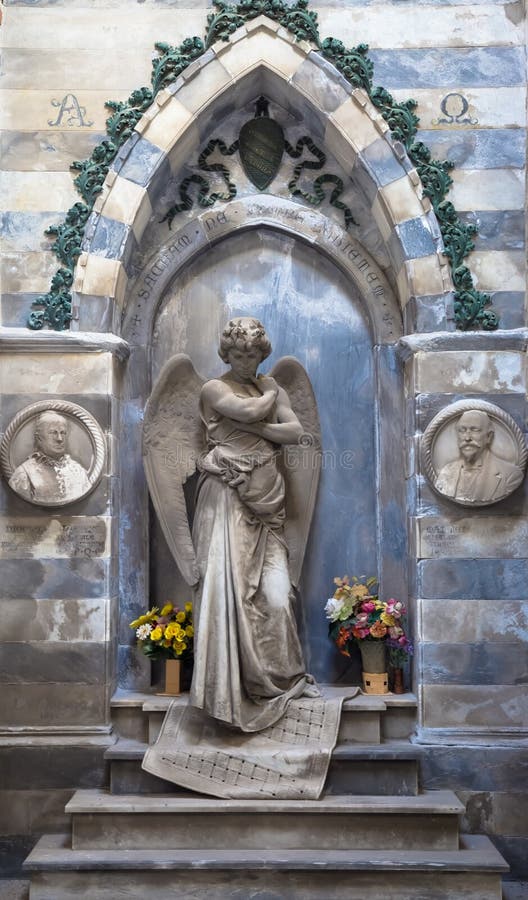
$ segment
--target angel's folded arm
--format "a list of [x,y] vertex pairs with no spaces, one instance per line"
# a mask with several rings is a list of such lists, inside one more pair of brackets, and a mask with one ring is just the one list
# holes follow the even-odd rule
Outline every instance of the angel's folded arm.
[[274,443],[281,444],[297,444],[303,433],[303,428],[297,416],[292,408],[287,393],[280,387],[277,402],[277,423],[265,423],[261,422],[253,425],[249,423],[245,423],[242,429],[257,434]]
[[276,392],[270,390],[264,392],[261,397],[242,398],[235,395],[230,388],[218,380],[213,379],[205,384],[202,390],[202,400],[208,404],[218,413],[238,422],[247,423],[252,423],[260,421],[268,415],[274,405],[276,397]]

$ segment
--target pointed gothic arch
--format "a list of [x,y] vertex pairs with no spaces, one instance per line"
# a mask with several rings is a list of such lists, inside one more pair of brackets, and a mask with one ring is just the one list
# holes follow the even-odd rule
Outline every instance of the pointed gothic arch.
[[[212,121],[219,121],[235,109],[243,107],[259,92],[303,117],[348,174],[358,174],[369,202],[372,216],[384,240],[390,258],[398,303],[402,314],[410,299],[430,303],[448,299],[453,288],[438,224],[428,198],[424,196],[421,181],[402,144],[392,139],[389,127],[362,89],[353,88],[307,41],[296,41],[287,31],[263,15],[237,30],[227,42],[218,42],[188,67],[173,85],[160,91],[137,125],[133,136],[123,145],[109,171],[86,228],[82,254],[76,266],[73,297],[77,329],[119,333],[129,291],[127,264],[133,247],[139,244],[167,178],[200,148]],[[408,330],[414,328],[412,318]]]

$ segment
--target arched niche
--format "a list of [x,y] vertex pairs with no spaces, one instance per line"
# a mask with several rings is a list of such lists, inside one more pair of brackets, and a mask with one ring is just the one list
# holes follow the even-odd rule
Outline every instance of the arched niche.
[[139,442],[142,410],[161,367],[173,353],[188,352],[203,377],[215,377],[225,370],[216,352],[220,328],[233,315],[256,315],[266,323],[275,351],[264,367],[265,371],[280,356],[291,354],[300,359],[311,376],[320,409],[323,437],[323,470],[300,592],[300,625],[310,670],[322,681],[355,680],[359,671],[337,655],[327,637],[323,606],[333,587],[333,577],[343,573],[378,574],[393,592],[403,593],[405,578],[401,537],[404,530],[402,408],[401,376],[394,348],[401,334],[401,313],[386,277],[357,241],[321,214],[266,194],[255,198],[247,198],[200,215],[173,234],[137,275],[120,327],[131,349],[122,407],[121,469],[127,474],[122,481],[121,572],[124,622],[138,609],[137,596],[145,595],[158,605],[169,599],[188,600],[189,591],[178,573],[154,518],[149,521],[148,503]]
[[[355,90],[309,45],[297,42],[262,16],[238,31],[230,41],[213,46],[168,89],[161,91],[116,159],[89,221],[83,253],[77,265],[74,296],[80,329],[117,332],[132,349],[122,385],[119,451],[122,477],[119,488],[119,641],[125,649],[131,639],[127,624],[150,599],[149,549],[152,530],[141,455],[141,419],[157,368],[169,352],[168,346],[156,357],[164,327],[163,315],[173,291],[179,292],[193,273],[202,272],[227,248],[262,235],[283,236],[282,246],[294,245],[297,260],[313,258],[318,275],[326,271],[329,284],[344,284],[334,312],[348,303],[355,313],[343,330],[358,359],[368,359],[366,384],[355,385],[357,361],[349,351],[341,384],[334,383],[330,400],[324,397],[325,413],[346,442],[344,418],[363,390],[364,415],[352,420],[354,431],[368,434],[363,444],[365,459],[351,457],[359,489],[351,481],[342,493],[327,478],[321,488],[322,529],[330,519],[331,504],[337,512],[340,535],[347,534],[347,549],[337,542],[335,557],[314,539],[308,551],[323,580],[309,586],[310,602],[303,626],[316,637],[309,649],[310,665],[324,678],[340,677],[335,652],[328,641],[322,608],[338,566],[363,574],[378,573],[383,592],[406,597],[406,547],[403,433],[404,409],[401,370],[394,347],[403,330],[403,311],[411,298],[429,300],[447,298],[451,285],[437,223],[403,147],[392,140],[386,124],[362,90]],[[159,202],[168,180],[201,150],[214,122],[229,118],[231,110],[241,110],[260,93],[301,117],[326,150],[362,185],[373,221],[386,246],[389,268],[383,271],[361,245],[325,214],[271,193],[240,197],[178,223],[138,272],[133,251],[145,244],[145,231],[160,214]],[[140,673],[122,671],[122,681],[136,687],[145,686],[146,668]],[[328,349],[322,367],[336,364]],[[182,340],[173,349],[193,350]],[[206,361],[213,341],[203,348]],[[185,320],[173,314],[173,324]],[[242,302],[236,311],[248,311]]]

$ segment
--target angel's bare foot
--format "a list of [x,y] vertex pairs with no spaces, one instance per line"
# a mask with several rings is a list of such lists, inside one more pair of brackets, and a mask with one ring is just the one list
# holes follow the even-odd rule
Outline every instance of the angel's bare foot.
[[307,684],[304,690],[303,689],[302,697],[315,698],[322,696],[319,688],[314,684]]

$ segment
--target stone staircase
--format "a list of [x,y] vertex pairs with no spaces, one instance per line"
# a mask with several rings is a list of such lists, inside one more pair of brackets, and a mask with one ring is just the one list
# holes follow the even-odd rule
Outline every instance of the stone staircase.
[[[164,696],[119,691],[112,701],[114,725],[120,738],[105,753],[109,766],[109,791],[77,791],[65,808],[72,818],[72,835],[43,836],[24,864],[31,875],[31,900],[109,900],[141,898],[200,900],[377,900],[501,900],[501,874],[508,868],[486,836],[460,836],[457,822],[465,807],[451,791],[419,791],[419,749],[408,741],[414,725],[416,698],[412,695],[359,696],[345,701],[337,746],[334,751],[324,794],[319,801],[221,800],[195,794],[143,772],[140,765],[148,743],[155,740],[170,700]],[[175,702],[183,707],[188,698],[184,695]]]

